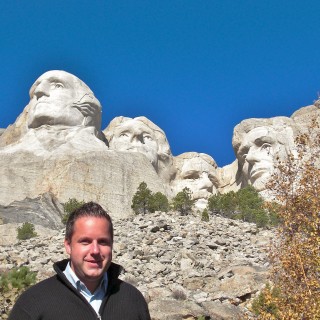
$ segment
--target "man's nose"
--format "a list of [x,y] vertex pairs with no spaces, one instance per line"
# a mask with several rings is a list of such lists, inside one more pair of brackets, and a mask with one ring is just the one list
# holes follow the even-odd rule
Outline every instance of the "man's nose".
[[37,98],[38,99],[43,96],[50,96],[50,86],[48,82],[46,81],[41,81],[37,86],[34,91],[34,94]]
[[91,247],[90,250],[91,248],[90,252],[92,255],[96,255],[100,253],[100,248],[98,243],[94,241],[94,242],[91,243]]
[[208,173],[203,173],[201,177],[201,178],[199,186],[200,189],[205,189],[210,192],[212,191],[213,184],[212,182],[209,178],[207,174]]
[[130,141],[133,144],[142,144],[144,143],[142,134],[132,134]]
[[255,149],[254,148],[250,148],[246,156],[246,161],[250,163],[258,162],[259,160],[259,152]]

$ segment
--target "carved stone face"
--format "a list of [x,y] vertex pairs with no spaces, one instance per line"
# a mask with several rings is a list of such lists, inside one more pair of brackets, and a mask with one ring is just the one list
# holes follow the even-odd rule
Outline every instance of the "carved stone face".
[[83,114],[78,109],[74,107],[74,103],[79,99],[79,90],[77,84],[76,77],[64,71],[49,71],[40,76],[33,85],[30,90],[30,110],[28,118],[28,128],[35,128],[44,124],[49,125],[57,125],[72,126],[81,125],[84,119]]
[[179,176],[175,183],[177,188],[180,192],[184,187],[188,187],[192,192],[192,199],[198,199],[207,198],[213,194],[216,194],[218,185],[217,187],[216,168],[200,157],[198,156],[193,158],[184,160],[181,169]]
[[242,173],[248,182],[259,191],[263,190],[274,169],[275,155],[281,156],[285,153],[284,146],[278,143],[277,134],[271,127],[258,127],[248,132],[243,138],[237,156],[240,163],[242,163]]
[[112,139],[110,143],[110,147],[115,150],[122,151],[126,151],[139,152],[145,154],[154,166],[157,166],[158,158],[158,143],[154,133],[147,125],[140,121],[132,119],[118,125],[114,130],[114,134]]

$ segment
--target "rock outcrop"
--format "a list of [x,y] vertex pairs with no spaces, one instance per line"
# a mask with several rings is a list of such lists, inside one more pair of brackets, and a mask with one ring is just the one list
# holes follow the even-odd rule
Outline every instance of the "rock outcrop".
[[[147,299],[153,320],[178,319],[195,319],[202,315],[209,316],[213,319],[235,319],[246,311],[246,307],[250,301],[265,284],[269,265],[266,250],[270,241],[274,235],[272,231],[260,230],[253,224],[245,223],[217,216],[212,216],[209,222],[204,222],[197,216],[181,216],[174,212],[164,213],[157,212],[149,215],[132,217],[114,221],[115,234],[114,253],[114,261],[121,264],[125,269],[122,278],[138,287],[143,293]],[[38,281],[53,274],[52,263],[66,257],[63,245],[64,231],[56,231],[54,235],[38,237],[27,241],[22,241],[14,245],[0,246],[0,262],[1,268],[6,270],[25,265],[38,272]]]
[[6,206],[15,201],[21,201],[27,198],[35,198],[42,194],[49,192],[62,203],[74,197],[80,201],[96,201],[109,210],[112,216],[123,217],[131,213],[131,199],[143,179],[152,191],[165,192],[162,181],[158,177],[156,172],[146,157],[140,153],[117,152],[107,150],[98,152],[67,153],[63,155],[49,157],[45,159],[32,153],[22,152],[15,154],[3,154],[0,158],[0,174],[2,178],[0,185],[0,204]]
[[[15,123],[7,128],[0,138],[0,173],[2,177],[0,184],[0,205],[6,206],[15,201],[21,201],[26,198],[35,198],[45,193],[49,192],[62,203],[71,198],[87,201],[92,200],[98,202],[110,211],[113,216],[123,216],[130,213],[132,197],[141,181],[145,181],[151,190],[166,193],[170,191],[169,187],[159,175],[157,171],[160,167],[164,170],[163,164],[155,168],[146,155],[140,152],[129,152],[109,150],[108,143],[101,129],[101,105],[90,89],[80,79],[66,72],[57,70],[47,72],[37,79],[30,89],[30,101]],[[46,222],[38,219],[36,223],[46,226]],[[167,153],[172,161],[170,149],[167,143]],[[162,157],[165,150],[161,150],[157,156]],[[19,215],[18,223],[23,216]]]
[[49,229],[60,229],[63,225],[61,221],[64,212],[63,207],[53,195],[49,193],[45,193],[33,199],[27,198],[21,201],[14,201],[7,206],[0,205],[0,217],[2,224],[30,222],[36,225],[41,225]]
[[266,184],[274,171],[276,160],[285,160],[296,152],[295,138],[301,133],[305,133],[311,137],[314,133],[313,121],[320,118],[320,111],[317,105],[304,107],[297,111],[290,117],[276,117],[268,119],[246,119],[235,127],[232,142],[236,157],[235,162],[219,169],[213,158],[203,153],[187,152],[175,157],[171,153],[170,146],[164,131],[146,117],[129,118],[121,116],[113,119],[105,130],[101,131],[101,118],[102,106],[88,86],[75,76],[63,71],[47,71],[35,81],[30,90],[30,101],[14,124],[8,127],[0,136],[0,205],[6,206],[15,201],[21,201],[26,198],[35,198],[49,191],[61,204],[72,197],[86,201],[91,200],[99,202],[110,211],[113,216],[122,217],[131,214],[131,200],[139,184],[144,180],[152,191],[161,192],[170,198],[179,192],[184,187],[191,189],[198,208],[205,209],[207,198],[218,192],[223,193],[237,190],[251,184],[265,196],[269,196],[265,192]]

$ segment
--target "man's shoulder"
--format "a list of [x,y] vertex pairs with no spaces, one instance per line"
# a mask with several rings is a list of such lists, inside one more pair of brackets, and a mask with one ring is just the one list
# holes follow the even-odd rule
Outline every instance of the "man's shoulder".
[[37,298],[35,299],[42,298],[46,298],[46,296],[51,295],[52,295],[52,291],[61,286],[61,282],[58,279],[57,275],[55,275],[51,277],[41,281],[30,287],[21,294],[21,298],[32,297]]
[[114,288],[113,293],[118,293],[129,298],[137,301],[141,299],[141,300],[145,300],[145,299],[141,291],[133,285],[125,281],[118,279],[117,278],[117,283]]

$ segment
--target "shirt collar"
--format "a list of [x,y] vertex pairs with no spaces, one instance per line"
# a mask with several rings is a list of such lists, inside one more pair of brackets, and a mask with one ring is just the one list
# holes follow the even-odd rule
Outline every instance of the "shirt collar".
[[[63,272],[71,284],[78,290],[83,286],[86,288],[85,284],[82,282],[81,281],[74,272],[71,267],[70,262],[68,262],[68,263],[65,270]],[[107,272],[105,272],[98,287],[97,287],[96,291],[102,288],[104,291],[105,292],[107,291],[108,281],[108,277]]]

